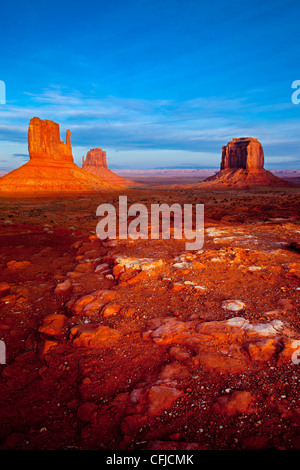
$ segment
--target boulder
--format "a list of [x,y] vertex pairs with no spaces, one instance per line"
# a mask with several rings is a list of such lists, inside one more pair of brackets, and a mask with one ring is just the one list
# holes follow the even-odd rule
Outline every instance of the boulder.
[[70,336],[75,346],[82,346],[90,348],[112,348],[115,344],[122,336],[120,332],[114,329],[104,326],[96,324],[88,323],[90,324],[81,324],[76,326],[72,328],[70,332]]
[[50,314],[44,318],[43,323],[39,328],[39,332],[46,335],[47,336],[58,336],[65,333],[65,329],[64,328],[67,322],[67,318],[65,315],[61,314]]

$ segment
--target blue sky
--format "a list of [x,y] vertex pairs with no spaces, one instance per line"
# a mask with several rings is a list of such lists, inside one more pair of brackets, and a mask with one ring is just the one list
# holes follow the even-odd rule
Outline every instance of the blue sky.
[[106,151],[110,168],[133,168],[182,167],[217,168],[220,164],[222,146],[234,137],[249,136],[258,138],[263,145],[266,169],[300,169],[300,106],[292,103],[292,82],[300,78],[299,62],[300,36],[299,20],[300,6],[299,1],[188,0],[116,0],[76,2],[67,0],[44,2],[34,0],[29,2],[11,0],[1,4],[0,80],[6,83],[6,104],[0,104],[0,170],[11,170],[28,160],[27,135],[29,120],[35,116],[60,123],[61,138],[65,138],[65,129],[70,129],[75,163],[81,164],[81,158],[90,148],[101,147]]

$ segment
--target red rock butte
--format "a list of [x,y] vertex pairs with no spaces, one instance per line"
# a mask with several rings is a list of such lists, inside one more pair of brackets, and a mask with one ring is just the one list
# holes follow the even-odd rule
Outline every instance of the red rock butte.
[[101,178],[102,179],[112,184],[124,185],[127,186],[136,185],[136,183],[124,178],[113,172],[107,168],[107,163],[106,152],[101,149],[103,148],[93,148],[87,152],[86,158],[82,157],[82,168],[86,171]]
[[34,195],[47,193],[75,193],[114,190],[121,188],[115,184],[110,184],[100,178],[85,171],[76,165],[73,159],[71,143],[71,134],[69,130],[66,131],[66,143],[61,141],[59,125],[51,120],[42,120],[37,117],[35,117],[30,120],[28,131],[28,139],[29,161],[17,169],[12,171],[0,178],[0,194],[34,194]]
[[71,145],[71,135],[70,130],[66,130],[66,144],[60,140],[60,133],[59,124],[49,120],[42,120],[36,117],[34,117],[30,122],[28,130],[28,145],[30,161],[37,165],[39,164],[43,165],[52,163],[55,165],[69,163],[74,164]]
[[256,138],[248,137],[242,137],[240,138],[235,138],[226,145],[222,147],[222,157],[220,171],[214,175],[204,180],[200,185],[202,187],[210,187],[213,189],[219,189],[236,188],[241,189],[253,186],[291,186],[291,183],[277,177],[270,172],[264,169],[264,152],[261,144]]

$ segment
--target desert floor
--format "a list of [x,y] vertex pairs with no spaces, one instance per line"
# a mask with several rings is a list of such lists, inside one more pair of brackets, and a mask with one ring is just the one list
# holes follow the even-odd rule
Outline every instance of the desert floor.
[[1,200],[0,241],[0,338],[6,344],[6,364],[0,364],[0,449],[195,449],[300,449],[300,368],[295,341],[300,341],[299,313],[300,263],[299,254],[300,224],[299,187],[212,192],[155,184],[121,192],[128,195],[128,203],[139,202],[149,206],[154,203],[205,204],[205,240],[202,250],[186,252],[184,240],[99,240],[96,236],[96,207],[103,202],[118,204],[118,194]]

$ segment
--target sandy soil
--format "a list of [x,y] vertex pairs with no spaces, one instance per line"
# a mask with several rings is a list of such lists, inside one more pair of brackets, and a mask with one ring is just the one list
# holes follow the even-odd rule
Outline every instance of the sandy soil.
[[300,224],[299,188],[257,188],[252,191],[208,191],[152,186],[126,191],[129,203],[140,202],[147,205],[158,203],[205,203],[205,240],[203,248],[197,252],[186,252],[184,240],[123,240],[101,241],[95,236],[97,206],[103,202],[117,203],[118,195],[1,200],[0,242],[0,338],[6,344],[6,364],[0,364],[0,449],[282,449],[299,449],[300,401],[300,365],[291,358],[296,349],[294,341],[300,340],[299,313],[300,262],[299,257]]

